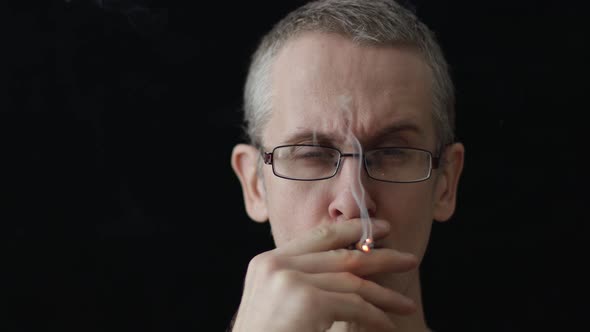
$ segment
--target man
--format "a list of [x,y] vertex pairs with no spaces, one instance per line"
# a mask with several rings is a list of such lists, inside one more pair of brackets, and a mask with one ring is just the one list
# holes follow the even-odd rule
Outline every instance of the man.
[[[446,221],[454,214],[457,187],[463,164],[464,146],[453,139],[454,94],[445,59],[431,32],[409,11],[394,2],[382,0],[327,0],[310,2],[288,15],[265,36],[253,58],[245,88],[245,123],[251,144],[237,144],[233,150],[231,162],[242,186],[247,214],[258,223],[269,220],[276,249],[257,255],[249,264],[242,298],[233,326],[233,331],[429,331],[422,307],[418,267],[426,249],[433,220]],[[356,250],[350,245],[369,238],[367,250]]]

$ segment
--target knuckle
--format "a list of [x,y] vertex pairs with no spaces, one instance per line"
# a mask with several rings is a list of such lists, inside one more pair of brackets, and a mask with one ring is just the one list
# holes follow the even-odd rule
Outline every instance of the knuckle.
[[284,270],[282,271],[277,272],[273,275],[272,282],[273,286],[277,288],[278,289],[289,289],[296,286],[297,280],[295,273],[291,271]]
[[313,229],[312,233],[314,237],[320,241],[328,241],[332,240],[335,236],[335,230],[329,225],[322,225]]
[[342,272],[341,274],[343,279],[348,283],[352,285],[352,293],[359,294],[365,286],[366,285],[368,281],[364,279],[359,277],[353,273],[351,272]]
[[355,293],[351,293],[350,296],[350,300],[353,305],[358,307],[363,306],[367,303],[365,301],[359,294]]
[[346,271],[355,271],[359,269],[363,263],[362,253],[357,250],[340,249],[332,251],[337,255],[339,260],[341,261]]
[[343,250],[346,251],[346,252],[343,259],[345,264],[349,270],[356,270],[361,266],[364,257],[361,257],[362,253],[357,250]]
[[261,273],[267,275],[269,275],[276,271],[280,269],[281,264],[280,262],[280,258],[271,252],[266,252],[258,255],[251,259],[248,265],[248,273],[252,274],[253,273]]
[[359,294],[363,289],[365,289],[368,283],[368,281],[362,278],[360,278],[355,275],[351,273],[350,276],[350,278],[354,286],[355,293]]
[[341,272],[342,277],[347,281],[353,281],[357,279],[359,279],[356,275],[351,272],[345,271],[347,272]]

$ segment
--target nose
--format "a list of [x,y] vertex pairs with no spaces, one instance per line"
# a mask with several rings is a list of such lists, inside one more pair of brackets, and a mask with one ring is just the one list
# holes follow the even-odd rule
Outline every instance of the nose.
[[330,180],[334,182],[332,188],[333,199],[328,207],[330,217],[335,220],[344,220],[348,219],[366,217],[363,213],[365,210],[369,217],[374,217],[376,212],[376,205],[369,191],[362,185],[367,181],[368,177],[364,168],[359,162],[359,158],[344,158],[341,162],[340,168],[338,174]]

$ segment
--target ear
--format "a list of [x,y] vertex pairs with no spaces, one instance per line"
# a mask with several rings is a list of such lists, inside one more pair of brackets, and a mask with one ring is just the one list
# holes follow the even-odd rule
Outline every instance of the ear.
[[246,210],[250,218],[257,222],[264,222],[268,220],[268,215],[265,196],[265,191],[262,179],[258,171],[258,165],[260,156],[260,152],[253,146],[245,144],[238,144],[233,148],[231,159],[231,165],[239,180],[242,188],[243,196]]
[[453,143],[445,149],[441,163],[440,173],[437,179],[435,190],[434,203],[434,219],[440,222],[446,221],[453,215],[456,204],[457,189],[460,176],[462,172],[464,161],[464,146],[460,143]]

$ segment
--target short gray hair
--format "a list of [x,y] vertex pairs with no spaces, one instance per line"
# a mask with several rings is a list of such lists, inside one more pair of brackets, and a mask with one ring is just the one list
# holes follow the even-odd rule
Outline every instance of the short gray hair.
[[271,66],[278,52],[285,43],[302,32],[315,31],[337,33],[348,37],[355,42],[368,45],[406,45],[416,48],[430,67],[433,74],[433,115],[439,148],[454,141],[454,89],[447,64],[442,51],[435,38],[434,33],[409,10],[394,1],[380,0],[316,0],[308,3],[293,11],[276,24],[262,39],[253,55],[246,81],[244,92],[244,131],[251,144],[258,146],[262,144],[262,132],[271,115]]

